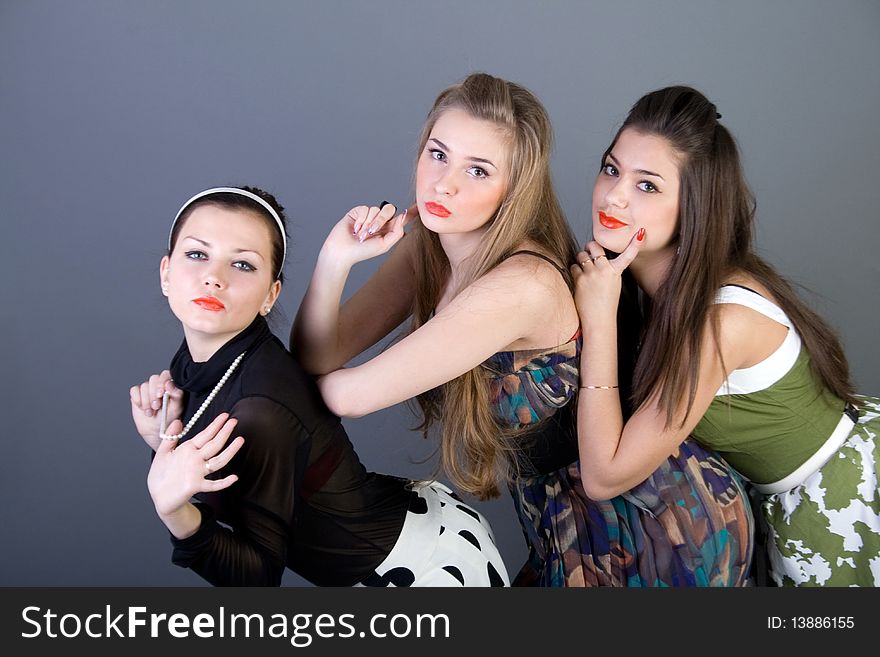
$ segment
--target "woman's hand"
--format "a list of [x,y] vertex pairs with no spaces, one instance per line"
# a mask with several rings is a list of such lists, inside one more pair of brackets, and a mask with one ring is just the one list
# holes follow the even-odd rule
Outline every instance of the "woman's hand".
[[156,451],[162,441],[159,437],[159,427],[163,394],[167,392],[169,396],[166,418],[167,424],[182,417],[183,409],[183,399],[184,393],[173,382],[169,371],[165,370],[160,373],[150,376],[148,380],[130,389],[130,395],[132,415],[137,431],[152,450]]
[[385,253],[404,236],[404,226],[416,216],[417,210],[415,206],[395,216],[396,207],[389,203],[381,208],[377,207],[359,206],[351,209],[334,227],[326,239],[322,251],[331,257],[334,261],[352,266],[357,263]]
[[[179,445],[175,441],[161,440],[147,478],[148,488],[158,514],[163,519],[176,513],[197,493],[218,491],[229,487],[239,478],[234,474],[215,480],[205,478],[210,474],[224,467],[243,445],[244,439],[240,436],[224,447],[237,423],[236,419],[230,419],[228,413],[222,413],[211,424],[191,439]],[[183,429],[181,421],[177,420],[168,427],[169,433],[178,433]]]
[[608,258],[603,247],[594,241],[589,242],[576,256],[577,263],[570,267],[575,286],[574,298],[582,326],[586,332],[591,325],[603,326],[615,321],[620,297],[622,283],[621,275],[638,254],[644,237],[644,229],[641,229],[633,238],[622,253],[612,260]]

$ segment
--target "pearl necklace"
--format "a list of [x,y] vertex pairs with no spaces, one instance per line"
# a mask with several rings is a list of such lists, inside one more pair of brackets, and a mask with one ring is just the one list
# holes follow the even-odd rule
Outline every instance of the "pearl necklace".
[[246,352],[242,352],[232,363],[220,380],[184,428],[182,432],[178,434],[169,435],[165,434],[167,417],[168,391],[163,394],[162,406],[160,420],[159,436],[162,440],[175,441],[179,440],[184,437],[201,416],[213,400],[222,387],[230,377],[245,355]]

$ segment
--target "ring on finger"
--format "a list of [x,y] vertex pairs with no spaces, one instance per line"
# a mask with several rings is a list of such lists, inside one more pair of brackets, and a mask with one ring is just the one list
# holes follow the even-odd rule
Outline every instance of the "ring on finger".
[[593,258],[593,262],[594,262],[601,258],[607,258],[607,256],[603,254],[602,255],[598,255]]
[[207,474],[211,474],[213,471],[211,466],[209,460],[205,460],[207,461],[204,461],[204,467],[206,471]]
[[592,264],[593,261],[592,260],[588,258],[588,259],[582,260],[578,263],[583,267],[588,263]]

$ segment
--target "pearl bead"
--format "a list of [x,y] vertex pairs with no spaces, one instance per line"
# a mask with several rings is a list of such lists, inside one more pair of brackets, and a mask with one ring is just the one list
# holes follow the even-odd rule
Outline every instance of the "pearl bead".
[[163,393],[162,409],[161,409],[159,437],[163,440],[175,441],[179,440],[185,436],[198,420],[216,396],[221,388],[226,383],[245,355],[244,351],[232,362],[229,368],[186,425],[181,433],[172,435],[165,434],[167,413],[168,393]]

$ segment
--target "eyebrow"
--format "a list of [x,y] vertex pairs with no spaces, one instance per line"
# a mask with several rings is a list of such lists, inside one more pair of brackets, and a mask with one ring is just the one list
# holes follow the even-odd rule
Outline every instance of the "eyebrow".
[[[665,179],[658,173],[647,170],[641,169],[635,169],[634,172],[643,175],[653,176],[665,181]],[[619,166],[619,161],[614,157],[612,153],[609,153],[608,156],[613,162],[615,164]]]
[[[233,252],[238,254],[243,253],[252,253],[256,255],[262,259],[263,257],[258,251],[251,249],[234,249]],[[208,242],[191,235],[187,235],[182,239],[188,239],[193,240],[207,247],[211,247],[211,244]]]
[[[489,160],[484,158],[474,157],[468,157],[467,159],[473,162],[482,163],[488,164],[494,168],[498,168],[493,162]],[[451,151],[451,149],[438,139],[433,137],[428,141],[432,141],[439,145],[444,151]]]

